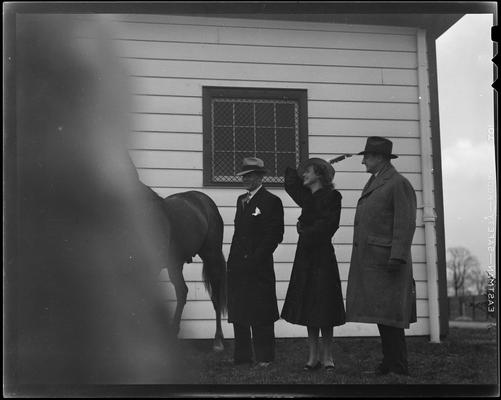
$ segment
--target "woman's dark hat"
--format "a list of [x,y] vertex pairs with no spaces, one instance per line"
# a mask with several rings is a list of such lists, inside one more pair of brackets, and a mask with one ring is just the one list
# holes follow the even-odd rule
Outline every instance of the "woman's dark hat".
[[389,140],[382,137],[373,136],[367,138],[366,146],[364,151],[358,153],[358,155],[364,155],[368,153],[375,153],[384,155],[392,159],[398,158],[397,155],[392,154],[392,149],[393,143]]
[[266,173],[267,171],[264,167],[264,163],[261,159],[254,157],[247,157],[243,159],[243,162],[241,170],[241,171],[235,174],[238,176],[244,175],[251,172],[255,172]]
[[318,165],[324,173],[329,182],[334,178],[335,172],[334,168],[333,167],[330,163],[323,159],[319,158],[311,158],[307,160],[305,164],[305,168],[311,165]]

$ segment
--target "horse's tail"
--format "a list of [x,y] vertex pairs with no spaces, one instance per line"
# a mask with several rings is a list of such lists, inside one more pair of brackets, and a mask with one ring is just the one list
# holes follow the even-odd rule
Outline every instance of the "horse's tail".
[[209,224],[209,230],[205,241],[199,254],[203,260],[203,267],[202,274],[205,287],[215,304],[224,315],[227,311],[227,284],[226,261],[222,250],[223,240],[224,222],[216,204],[210,197],[200,192],[196,192],[197,196],[206,200],[204,202],[206,214]]
[[222,251],[203,260],[203,267],[202,274],[205,287],[213,301],[217,304],[217,308],[225,315],[227,311],[227,290],[226,267],[226,262]]

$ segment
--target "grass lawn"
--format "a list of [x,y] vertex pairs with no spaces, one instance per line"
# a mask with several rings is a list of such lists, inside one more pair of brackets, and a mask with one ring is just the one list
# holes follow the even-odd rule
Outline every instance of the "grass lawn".
[[185,355],[183,368],[192,372],[186,378],[186,383],[195,384],[324,384],[404,384],[408,385],[439,384],[496,384],[498,375],[497,366],[497,344],[496,329],[475,329],[451,328],[448,336],[439,344],[430,344],[428,337],[408,337],[407,342],[410,377],[393,375],[378,377],[370,373],[380,361],[380,338],[335,338],[334,353],[336,368],[334,372],[323,371],[306,372],[301,369],[307,358],[307,339],[276,339],[276,361],[268,367],[263,369],[256,366],[234,366],[231,362],[233,347],[233,340],[225,340],[225,350],[219,354],[211,350],[212,340],[186,340],[181,343]]

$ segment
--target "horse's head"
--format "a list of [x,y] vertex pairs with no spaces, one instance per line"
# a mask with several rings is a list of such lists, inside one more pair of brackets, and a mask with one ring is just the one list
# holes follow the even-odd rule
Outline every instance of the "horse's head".
[[37,170],[36,160],[43,162],[47,171],[75,186],[85,179],[105,185],[122,194],[138,176],[127,156],[126,141],[129,128],[129,106],[128,83],[123,65],[115,54],[115,47],[112,40],[112,23],[106,20],[108,29],[104,27],[103,18],[89,15],[78,16],[66,15],[42,15],[20,14],[17,18],[17,61],[16,68],[17,80],[18,128],[26,135],[33,135],[27,139],[36,140],[33,164]]
[[128,156],[125,139],[129,129],[127,81],[121,73],[122,65],[114,55],[114,44],[99,18],[88,15],[37,15],[19,14],[17,18],[16,73],[17,132],[19,156],[19,242],[23,249],[15,274],[15,296],[11,304],[19,314],[15,319],[20,335],[17,340],[16,366],[20,383],[157,382],[170,376],[165,364],[173,357],[166,341],[167,316],[161,312],[162,299],[156,297],[158,256],[155,252],[155,241],[162,241],[161,233],[152,216],[141,212],[144,208],[136,171]]

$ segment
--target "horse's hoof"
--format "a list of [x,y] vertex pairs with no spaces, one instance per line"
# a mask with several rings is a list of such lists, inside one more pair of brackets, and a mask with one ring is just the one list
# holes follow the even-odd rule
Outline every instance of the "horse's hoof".
[[213,351],[218,352],[220,352],[224,350],[224,344],[222,340],[220,338],[219,340],[215,340],[213,346]]
[[174,325],[171,327],[171,331],[173,335],[177,338],[179,337],[180,327],[176,325]]
[[224,351],[224,346],[222,345],[214,345],[213,347],[213,351],[217,352],[221,352]]

